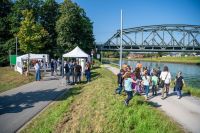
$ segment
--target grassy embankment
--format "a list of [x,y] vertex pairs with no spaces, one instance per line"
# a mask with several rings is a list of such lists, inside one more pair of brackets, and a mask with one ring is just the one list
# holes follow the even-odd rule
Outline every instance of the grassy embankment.
[[[184,93],[191,94],[189,95],[195,96],[200,98],[200,88],[196,88],[192,87],[186,85],[186,86],[183,87],[183,88]],[[114,67],[119,68],[119,66],[115,64],[109,64]],[[173,88],[173,82],[171,85],[171,88]]]
[[34,76],[32,74],[28,77],[27,77],[24,75],[19,74],[19,73],[14,71],[14,70],[9,67],[0,67],[0,92],[6,91],[10,89],[15,88],[19,86],[23,85],[30,82],[34,80]]
[[[130,59],[126,59],[124,60],[129,60],[142,61],[146,61],[159,62],[163,62],[176,63],[191,64],[195,64],[200,65],[200,57],[195,57],[191,56],[193,57],[162,57],[154,58],[156,57],[152,58],[138,58]],[[104,58],[104,60],[109,60],[107,59],[112,60],[120,60],[116,58]]]
[[68,132],[66,133],[75,132],[86,132],[84,133],[96,132],[111,133],[109,132],[122,133],[137,132],[139,133],[144,132],[153,133],[160,132],[165,133],[172,132],[174,133],[179,132],[183,132],[180,126],[172,120],[162,112],[156,108],[154,103],[144,102],[144,98],[140,96],[134,96],[133,100],[130,103],[129,107],[126,107],[123,102],[125,98],[125,96],[114,95],[114,90],[116,87],[116,76],[112,73],[104,68],[97,68],[93,70],[92,77],[92,81],[88,84],[81,84],[72,88],[60,99],[50,106],[42,113],[29,124],[22,132],[26,132],[29,133],[33,132],[37,133],[40,132],[44,133],[53,132]]

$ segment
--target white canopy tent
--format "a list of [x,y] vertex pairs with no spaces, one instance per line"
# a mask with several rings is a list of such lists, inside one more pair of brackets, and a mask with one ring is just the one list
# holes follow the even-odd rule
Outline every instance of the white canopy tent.
[[[17,71],[22,74],[23,74],[23,61],[27,61],[28,59],[28,54],[26,54],[24,55],[18,56],[16,60],[16,71]],[[30,60],[34,59],[38,60],[39,59],[45,59],[45,62],[48,62],[49,61],[48,57],[49,58],[48,54],[30,54]]]
[[87,54],[81,49],[77,46],[76,48],[75,48],[71,51],[65,54],[63,54],[63,57],[67,57],[80,58],[87,58],[90,56]]
[[76,48],[75,48],[71,51],[65,54],[63,54],[63,57],[80,58],[79,61],[80,64],[82,68],[82,72],[86,71],[85,70],[85,64],[86,60],[83,58],[89,58],[90,56],[77,46]]

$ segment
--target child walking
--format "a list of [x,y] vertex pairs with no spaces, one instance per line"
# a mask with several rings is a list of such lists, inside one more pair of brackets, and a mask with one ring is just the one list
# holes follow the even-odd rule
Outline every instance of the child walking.
[[177,74],[177,78],[175,80],[175,89],[177,92],[178,99],[180,99],[182,96],[181,92],[182,90],[183,85],[185,84],[182,74],[182,72],[178,72]]
[[130,100],[131,100],[133,96],[132,83],[137,83],[132,79],[131,78],[131,74],[132,73],[128,72],[126,74],[125,72],[124,79],[124,84],[125,90],[127,94],[127,97],[124,102],[127,107],[128,105]]
[[142,78],[143,81],[142,82],[144,86],[145,94],[145,100],[149,99],[148,98],[149,88],[150,81],[150,77],[146,74],[148,74],[147,70],[144,71],[144,76]]
[[152,95],[156,96],[157,95],[158,83],[158,79],[156,71],[153,72],[152,81]]

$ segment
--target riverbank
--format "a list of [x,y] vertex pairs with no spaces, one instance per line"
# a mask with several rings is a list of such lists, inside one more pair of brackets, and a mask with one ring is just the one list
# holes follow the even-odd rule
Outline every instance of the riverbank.
[[143,132],[169,132],[180,133],[184,132],[182,128],[174,121],[169,117],[159,110],[157,110],[155,104],[150,102],[145,102],[143,97],[139,96],[135,96],[131,101],[129,107],[126,107],[123,102],[126,97],[123,95],[114,95],[114,90],[117,86],[116,83],[117,77],[113,73],[106,69],[97,67],[92,70],[92,80],[90,83],[86,84],[83,83],[76,86],[69,90],[65,95],[52,105],[48,107],[45,111],[32,121],[22,132],[75,132],[114,132],[118,133],[125,132],[134,132],[138,133]]
[[28,83],[34,81],[34,76],[33,74],[29,74],[31,75],[27,77],[28,76],[22,75],[20,74],[9,67],[0,67],[0,93],[11,89],[14,88],[15,88]]
[[[144,61],[159,62],[174,63],[190,64],[193,64],[200,65],[200,57],[195,57],[191,56],[193,57],[158,57],[154,58],[156,57],[150,58],[135,58],[131,59],[123,58],[123,60],[129,60],[140,61]],[[119,60],[119,58],[103,58],[103,60],[110,60],[112,61]]]

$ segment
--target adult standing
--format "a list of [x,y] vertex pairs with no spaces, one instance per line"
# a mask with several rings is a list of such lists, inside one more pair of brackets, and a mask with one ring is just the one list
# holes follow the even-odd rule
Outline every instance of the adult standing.
[[[161,79],[160,84],[161,89],[162,87],[162,97],[161,98],[163,99],[167,97],[169,92],[169,88],[171,80],[171,75],[167,66],[164,66],[163,70],[160,75],[160,81]],[[164,93],[166,93],[166,95],[164,98]]]
[[40,67],[38,61],[36,61],[36,63],[34,67],[35,69],[35,73],[36,71],[35,77],[36,81],[40,81]]
[[57,77],[57,62],[58,61],[54,60],[54,70]]
[[66,78],[66,81],[69,85],[70,83],[70,66],[68,62],[66,62],[65,66],[64,66]]
[[71,61],[70,66],[70,73],[72,77],[73,85],[75,81],[74,69],[75,63],[75,62]]
[[79,82],[80,84],[81,80],[81,73],[82,69],[78,62],[77,62],[74,67],[75,71],[74,69],[75,75],[75,83]]
[[51,76],[53,76],[54,72],[54,61],[55,60],[51,59]]
[[85,69],[85,73],[87,81],[88,82],[90,82],[91,76],[90,68],[90,64],[88,63],[87,62]]

